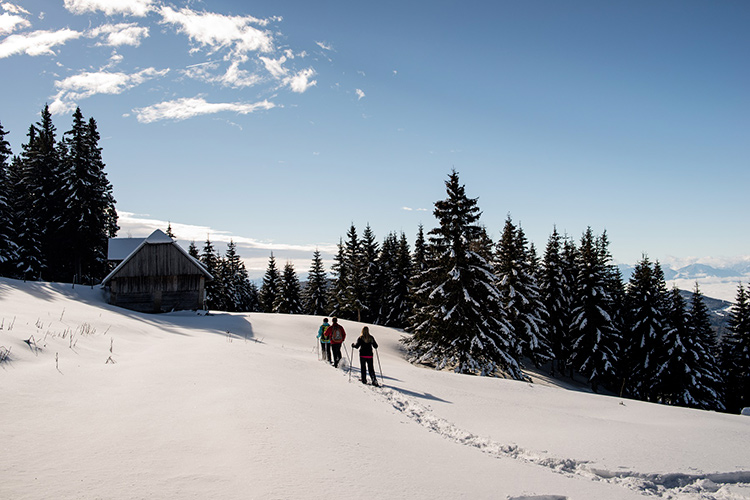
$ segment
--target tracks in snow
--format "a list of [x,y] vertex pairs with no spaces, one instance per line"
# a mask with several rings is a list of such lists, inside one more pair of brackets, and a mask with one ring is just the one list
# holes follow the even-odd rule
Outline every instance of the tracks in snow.
[[[703,500],[734,500],[747,499],[750,494],[750,471],[743,471],[695,475],[679,473],[665,474],[653,474],[625,471],[613,472],[589,466],[586,462],[573,459],[543,456],[512,444],[504,444],[482,437],[460,428],[447,420],[434,415],[430,409],[420,403],[414,398],[389,387],[368,387],[400,412],[421,426],[455,443],[476,448],[490,456],[510,458],[547,468],[558,473],[583,477],[591,480],[615,483],[644,494],[669,499],[699,498]],[[728,490],[730,485],[746,490],[744,494],[736,494]]]

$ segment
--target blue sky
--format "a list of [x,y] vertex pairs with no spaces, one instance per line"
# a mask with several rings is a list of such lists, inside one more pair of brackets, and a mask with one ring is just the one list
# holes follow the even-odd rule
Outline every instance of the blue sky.
[[16,154],[45,102],[51,104],[59,134],[68,129],[75,106],[98,121],[109,179],[113,184],[124,235],[141,236],[170,220],[180,240],[237,241],[250,266],[262,272],[271,250],[279,261],[293,260],[299,272],[306,271],[316,246],[328,257],[353,222],[360,232],[369,223],[380,242],[390,231],[405,232],[412,242],[419,223],[433,228],[432,204],[445,196],[444,180],[455,167],[470,197],[478,197],[484,223],[496,241],[509,213],[541,251],[554,226],[578,239],[587,226],[609,233],[612,254],[618,263],[635,263],[643,253],[667,263],[701,258],[734,259],[750,255],[750,63],[750,4],[744,1],[545,1],[315,2],[278,0],[273,2],[124,0],[14,0],[0,3],[0,119]]

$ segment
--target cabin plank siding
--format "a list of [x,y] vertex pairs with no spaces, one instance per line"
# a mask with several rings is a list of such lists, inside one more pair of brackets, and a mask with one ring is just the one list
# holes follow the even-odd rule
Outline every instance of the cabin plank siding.
[[103,282],[109,293],[109,302],[114,305],[141,312],[166,312],[175,310],[200,309],[204,308],[206,279],[212,279],[209,273],[196,261],[173,242],[163,242],[151,243],[147,241],[135,250]]

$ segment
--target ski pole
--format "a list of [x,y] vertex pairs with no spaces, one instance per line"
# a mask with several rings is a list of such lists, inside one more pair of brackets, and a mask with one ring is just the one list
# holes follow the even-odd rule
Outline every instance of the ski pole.
[[[349,382],[351,382],[351,374],[352,368],[352,364],[350,361],[349,370]],[[352,352],[352,357],[353,355],[353,350]]]
[[382,373],[382,369],[377,348],[376,347],[375,351],[378,362],[379,371],[380,371],[381,384],[384,384],[384,378]]
[[349,355],[348,349],[346,347],[345,343],[342,342],[342,345],[344,349],[348,359],[350,368],[351,370],[351,358]]

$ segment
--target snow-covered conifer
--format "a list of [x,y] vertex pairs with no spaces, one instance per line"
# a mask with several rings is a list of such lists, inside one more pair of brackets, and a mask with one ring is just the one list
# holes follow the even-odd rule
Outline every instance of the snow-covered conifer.
[[284,269],[280,282],[280,289],[274,307],[274,312],[288,314],[302,314],[302,308],[300,284],[292,262],[287,262]]
[[614,305],[607,291],[608,283],[607,269],[604,265],[602,256],[607,254],[600,249],[601,240],[596,240],[590,227],[584,232],[577,253],[578,257],[576,285],[572,314],[571,332],[573,343],[573,352],[571,358],[574,368],[585,376],[594,391],[598,391],[600,387],[613,384],[617,363],[619,333],[613,324],[612,313]]
[[727,411],[738,413],[742,408],[750,406],[750,299],[742,284],[739,283],[735,302],[731,309],[728,323],[727,332],[722,339],[721,346],[721,364],[725,381],[725,398]]
[[259,293],[259,298],[262,311],[268,313],[275,312],[274,307],[281,288],[281,277],[278,270],[273,253],[271,253],[268,266],[264,276],[262,284]]
[[429,232],[426,270],[422,274],[422,283],[416,294],[419,300],[417,313],[412,317],[418,322],[410,327],[414,335],[405,341],[411,352],[413,362],[430,364],[438,369],[451,368],[457,372],[491,375],[500,370],[517,379],[523,378],[516,354],[516,341],[500,306],[500,297],[490,263],[472,248],[484,230],[477,222],[481,214],[476,199],[468,198],[454,169],[446,182],[447,198],[435,203],[434,214],[440,225]]
[[693,393],[696,402],[693,406],[704,409],[723,410],[723,382],[719,365],[717,359],[717,342],[715,333],[712,328],[710,322],[709,311],[697,282],[690,301],[688,326],[690,338],[693,344],[691,350],[695,353],[697,365],[694,369],[697,374],[695,379],[697,384]]
[[553,358],[546,334],[546,325],[547,311],[541,299],[538,284],[532,270],[533,268],[526,238],[522,229],[514,225],[509,214],[506,219],[502,235],[496,247],[495,258],[495,273],[497,277],[501,303],[518,343],[517,355],[529,358],[537,367]]
[[308,274],[307,287],[305,288],[304,295],[305,313],[315,316],[327,314],[328,282],[320,251],[317,248],[314,252],[311,267]]
[[548,240],[540,273],[540,293],[547,312],[547,335],[554,358],[552,363],[551,374],[565,374],[569,369],[570,345],[569,322],[570,324],[571,286],[563,262],[563,239],[555,227]]

